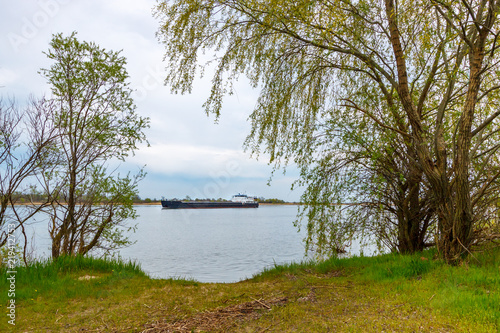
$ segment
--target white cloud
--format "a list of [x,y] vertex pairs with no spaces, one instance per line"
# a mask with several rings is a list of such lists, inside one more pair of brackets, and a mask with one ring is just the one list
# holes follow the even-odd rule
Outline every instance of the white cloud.
[[13,70],[6,68],[0,68],[0,85],[3,86],[11,84],[17,79],[18,79],[18,74],[16,74]]
[[0,38],[0,87],[0,95],[5,96],[14,96],[19,102],[32,94],[38,97],[51,91],[45,81],[37,72],[42,68],[49,68],[50,62],[42,52],[48,49],[52,34],[61,32],[66,35],[77,30],[79,40],[93,41],[107,50],[123,50],[122,55],[127,58],[127,69],[130,75],[130,86],[134,89],[138,114],[151,118],[151,128],[146,131],[151,147],[141,147],[125,166],[129,169],[146,164],[149,175],[140,188],[142,197],[162,196],[166,188],[180,196],[187,195],[195,188],[200,189],[213,180],[213,176],[227,171],[228,167],[236,163],[239,171],[231,175],[235,185],[222,189],[228,193],[245,189],[262,196],[289,197],[288,189],[293,177],[276,176],[270,189],[266,184],[271,171],[264,158],[258,161],[249,158],[249,154],[243,151],[242,145],[250,129],[247,119],[256,102],[257,92],[251,89],[243,80],[237,84],[235,95],[227,97],[218,124],[214,124],[214,116],[207,117],[201,105],[209,95],[211,80],[209,70],[204,78],[195,80],[192,94],[184,96],[170,94],[170,88],[162,85],[165,74],[163,59],[163,48],[154,35],[160,24],[151,14],[156,0],[114,0],[100,1],[40,0],[35,2],[21,1],[9,1],[4,4],[0,13],[0,28],[4,32]]
[[248,154],[240,150],[230,149],[208,146],[199,145],[175,144],[162,143],[154,145],[148,148],[144,148],[137,151],[135,156],[129,159],[129,161],[139,164],[143,161],[147,163],[147,168],[148,172],[170,175],[191,175],[194,177],[209,177],[224,174],[233,177],[246,178],[269,177],[270,168],[266,163],[249,158]]

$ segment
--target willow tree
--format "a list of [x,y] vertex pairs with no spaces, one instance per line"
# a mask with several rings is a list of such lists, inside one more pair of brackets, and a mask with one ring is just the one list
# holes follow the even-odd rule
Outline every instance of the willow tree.
[[[175,92],[189,92],[196,74],[199,53],[213,51],[216,66],[211,93],[205,105],[207,111],[219,115],[224,96],[232,92],[232,83],[243,73],[261,93],[252,117],[252,130],[246,143],[252,151],[269,153],[272,162],[277,168],[293,161],[303,170],[302,181],[311,185],[305,196],[313,212],[318,203],[330,210],[330,202],[317,202],[319,190],[327,198],[350,199],[359,204],[350,194],[352,189],[361,189],[359,182],[339,183],[350,178],[335,179],[335,175],[329,175],[333,182],[322,182],[329,165],[344,165],[345,175],[360,170],[349,156],[348,148],[356,146],[373,176],[364,178],[367,191],[384,185],[392,197],[400,191],[408,191],[397,203],[386,201],[388,207],[379,211],[390,214],[400,204],[410,224],[397,227],[405,233],[415,229],[420,239],[427,223],[437,222],[434,238],[442,255],[450,262],[455,262],[475,244],[498,235],[498,202],[500,169],[496,159],[498,147],[498,112],[496,108],[499,87],[497,38],[499,31],[497,20],[499,0],[440,1],[340,1],[173,0],[160,2],[155,15],[162,20],[158,36],[165,46],[169,71],[166,80]],[[309,230],[321,241],[327,240],[326,232],[338,238],[346,227],[341,216],[327,222],[322,216],[309,222]],[[351,131],[341,132],[329,142],[323,141],[322,127],[325,123],[331,125],[330,131],[350,127]],[[378,143],[378,152],[367,151],[368,146],[356,144],[366,138],[368,127]],[[367,204],[378,202],[384,191],[366,192]],[[397,177],[385,177],[382,170],[392,163],[396,168],[394,173]],[[397,159],[394,163],[390,158],[396,150]],[[319,159],[318,168],[309,166]]]
[[133,199],[137,194],[137,183],[143,176],[142,171],[134,176],[121,177],[107,170],[107,166],[110,162],[123,160],[137,148],[137,143],[145,140],[144,129],[148,126],[149,120],[139,116],[136,112],[127,81],[128,75],[125,68],[126,60],[119,52],[109,51],[89,42],[80,42],[76,37],[76,32],[67,37],[60,34],[54,35],[46,55],[53,62],[50,68],[40,71],[50,84],[52,93],[51,100],[58,106],[50,119],[51,125],[58,135],[55,148],[52,152],[53,160],[38,177],[42,189],[51,200],[51,205],[45,211],[50,217],[49,231],[52,242],[52,256],[85,254],[94,249],[112,250],[129,243],[121,224],[128,218],[134,218]]
[[427,182],[414,167],[414,157],[396,136],[384,129],[370,124],[361,114],[353,118],[351,110],[339,109],[329,113],[327,122],[319,126],[314,151],[313,163],[303,163],[301,184],[307,186],[303,197],[310,207],[302,214],[308,219],[308,245],[321,245],[315,250],[327,255],[343,247],[342,241],[356,234],[377,241],[380,247],[403,253],[416,252],[434,244],[433,236],[436,222],[435,213]]

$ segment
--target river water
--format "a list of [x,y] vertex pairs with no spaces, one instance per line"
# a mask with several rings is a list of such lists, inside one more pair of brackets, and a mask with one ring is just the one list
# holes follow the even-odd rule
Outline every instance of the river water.
[[[258,208],[238,209],[218,209],[172,210],[164,209],[159,205],[140,205],[135,207],[139,216],[136,220],[127,222],[129,226],[137,224],[137,231],[128,235],[134,244],[119,251],[119,255],[126,260],[136,260],[152,278],[188,278],[203,282],[236,282],[250,277],[268,267],[283,263],[303,260],[305,251],[303,240],[305,236],[305,231],[299,232],[293,225],[297,212],[297,206],[287,205],[262,205]],[[50,241],[47,229],[47,222],[40,213],[27,227],[28,235],[32,236],[35,257],[50,257]]]
[[249,277],[276,263],[304,260],[303,232],[299,233],[293,225],[297,211],[297,206],[268,206],[262,205],[258,208],[238,209],[216,209],[170,210],[155,206],[138,206],[137,211],[140,216],[138,220],[138,231],[130,237],[138,242],[134,245],[120,251],[121,257],[135,259],[141,263],[141,267],[153,277],[163,278],[174,277],[192,278],[201,282],[235,282]]
[[[303,239],[307,236],[305,230],[298,231],[294,224],[298,210],[296,205],[262,205],[258,208],[236,209],[184,209],[174,210],[162,209],[160,205],[144,206],[135,206],[139,216],[137,220],[127,222],[131,225],[137,224],[137,231],[129,235],[134,244],[119,251],[119,255],[124,259],[137,261],[145,272],[154,278],[188,278],[203,282],[235,282],[248,278],[275,264],[298,262],[306,259]],[[50,257],[50,241],[47,229],[47,223],[41,216],[27,226],[28,233],[34,235],[35,253],[37,257]],[[359,255],[359,248],[353,246],[350,253]]]

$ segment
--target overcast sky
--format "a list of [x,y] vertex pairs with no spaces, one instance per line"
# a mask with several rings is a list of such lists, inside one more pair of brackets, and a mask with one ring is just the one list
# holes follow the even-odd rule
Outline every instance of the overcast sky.
[[254,159],[241,147],[251,127],[247,119],[255,104],[258,92],[241,83],[235,95],[225,100],[223,111],[218,123],[214,123],[214,116],[206,117],[201,105],[209,95],[210,79],[196,80],[192,95],[171,95],[170,88],[163,85],[165,75],[163,59],[164,50],[155,35],[159,22],[151,15],[155,0],[22,0],[17,1],[3,1],[0,22],[2,33],[0,44],[0,94],[3,97],[14,97],[20,102],[27,100],[29,95],[40,96],[49,94],[49,86],[38,72],[40,68],[47,68],[52,64],[42,52],[47,51],[53,34],[62,32],[66,36],[76,30],[78,40],[92,41],[109,50],[123,50],[122,55],[127,58],[127,66],[138,112],[142,116],[150,117],[152,127],[146,131],[151,147],[141,146],[135,156],[119,167],[122,172],[137,171],[143,164],[148,175],[139,187],[141,198],[206,197],[217,197],[228,198],[237,193],[295,201],[301,196],[299,191],[290,191],[290,186],[298,174],[293,168],[284,175],[276,173],[269,187],[267,183],[272,171],[265,157]]

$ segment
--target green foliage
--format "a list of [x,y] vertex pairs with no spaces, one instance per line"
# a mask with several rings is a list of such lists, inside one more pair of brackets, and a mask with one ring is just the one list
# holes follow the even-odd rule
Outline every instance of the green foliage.
[[[301,175],[297,184],[305,187],[303,217],[307,218],[308,246],[324,257],[341,250],[354,236],[361,233],[376,239],[381,248],[411,254],[437,242],[442,254],[450,260],[465,253],[474,245],[498,236],[498,195],[500,191],[498,112],[496,111],[499,97],[497,36],[500,28],[497,2],[485,7],[481,1],[463,2],[323,1],[174,0],[159,2],[155,15],[162,22],[157,35],[165,47],[168,72],[166,80],[174,92],[189,93],[200,66],[203,75],[214,67],[211,90],[204,105],[206,112],[220,116],[224,96],[233,93],[234,82],[244,75],[261,94],[250,118],[252,129],[245,144],[254,155],[265,154],[276,169],[292,164],[299,167]],[[208,60],[200,65],[202,55]]]
[[281,199],[275,198],[267,198],[261,197],[256,200],[260,203],[280,204],[286,203],[287,202]]
[[135,107],[127,80],[128,74],[125,68],[126,60],[119,52],[107,51],[92,43],[77,41],[75,32],[66,38],[61,34],[55,34],[51,42],[49,51],[44,54],[55,63],[48,69],[41,69],[40,73],[46,78],[51,87],[53,98],[59,103],[60,109],[53,119],[54,125],[65,134],[60,137],[66,154],[71,153],[70,147],[87,153],[78,155],[81,164],[85,163],[90,164],[97,158],[117,158],[122,159],[137,148],[136,143],[146,141],[143,129],[149,126],[149,119],[138,116],[135,112]]
[[135,107],[127,81],[128,75],[125,68],[126,60],[118,52],[108,51],[92,43],[78,41],[75,32],[66,38],[61,34],[55,34],[45,55],[54,62],[51,67],[40,71],[51,86],[53,100],[58,106],[57,111],[53,113],[49,123],[58,133],[56,146],[51,155],[53,163],[44,163],[44,171],[38,178],[45,195],[51,198],[51,206],[43,211],[50,216],[49,232],[52,239],[52,256],[85,254],[94,249],[109,251],[130,244],[122,224],[125,220],[136,218],[132,203],[138,193],[137,184],[145,175],[142,169],[135,176],[127,175],[123,177],[107,170],[107,166],[110,161],[122,161],[137,148],[137,143],[146,141],[144,131],[149,125],[149,119],[139,116],[135,111]]
[[[214,49],[216,66],[211,93],[205,104],[206,111],[220,114],[223,96],[232,93],[232,83],[244,74],[254,87],[259,87],[261,92],[257,105],[250,118],[252,128],[245,145],[255,154],[268,154],[271,163],[277,168],[293,163],[301,169],[301,177],[297,184],[307,188],[301,201],[306,204],[301,217],[307,218],[308,248],[320,255],[328,256],[341,250],[357,233],[383,239],[380,244],[387,248],[397,248],[398,243],[395,212],[388,209],[395,203],[388,201],[384,191],[405,191],[388,185],[384,187],[379,167],[395,156],[386,145],[393,140],[382,126],[372,123],[373,113],[381,112],[385,124],[397,127],[398,117],[392,116],[387,106],[387,98],[380,93],[380,85],[387,84],[384,77],[372,77],[369,63],[363,58],[363,54],[377,52],[378,58],[391,59],[390,50],[380,46],[384,37],[373,25],[377,25],[375,18],[364,21],[362,15],[371,16],[383,10],[369,1],[354,6],[349,3],[318,1],[278,1],[267,4],[237,0],[225,2],[180,0],[160,3],[156,16],[163,19],[158,35],[165,43],[169,71],[166,80],[176,92],[189,92],[196,70],[199,54]],[[401,170],[384,170],[393,175],[401,174]],[[332,205],[349,202],[348,206]]]
[[23,257],[22,255],[23,251],[23,247],[18,243],[12,244],[6,243],[6,245],[0,248],[0,267],[4,268],[9,267],[13,269],[18,266],[20,266],[23,261]]

